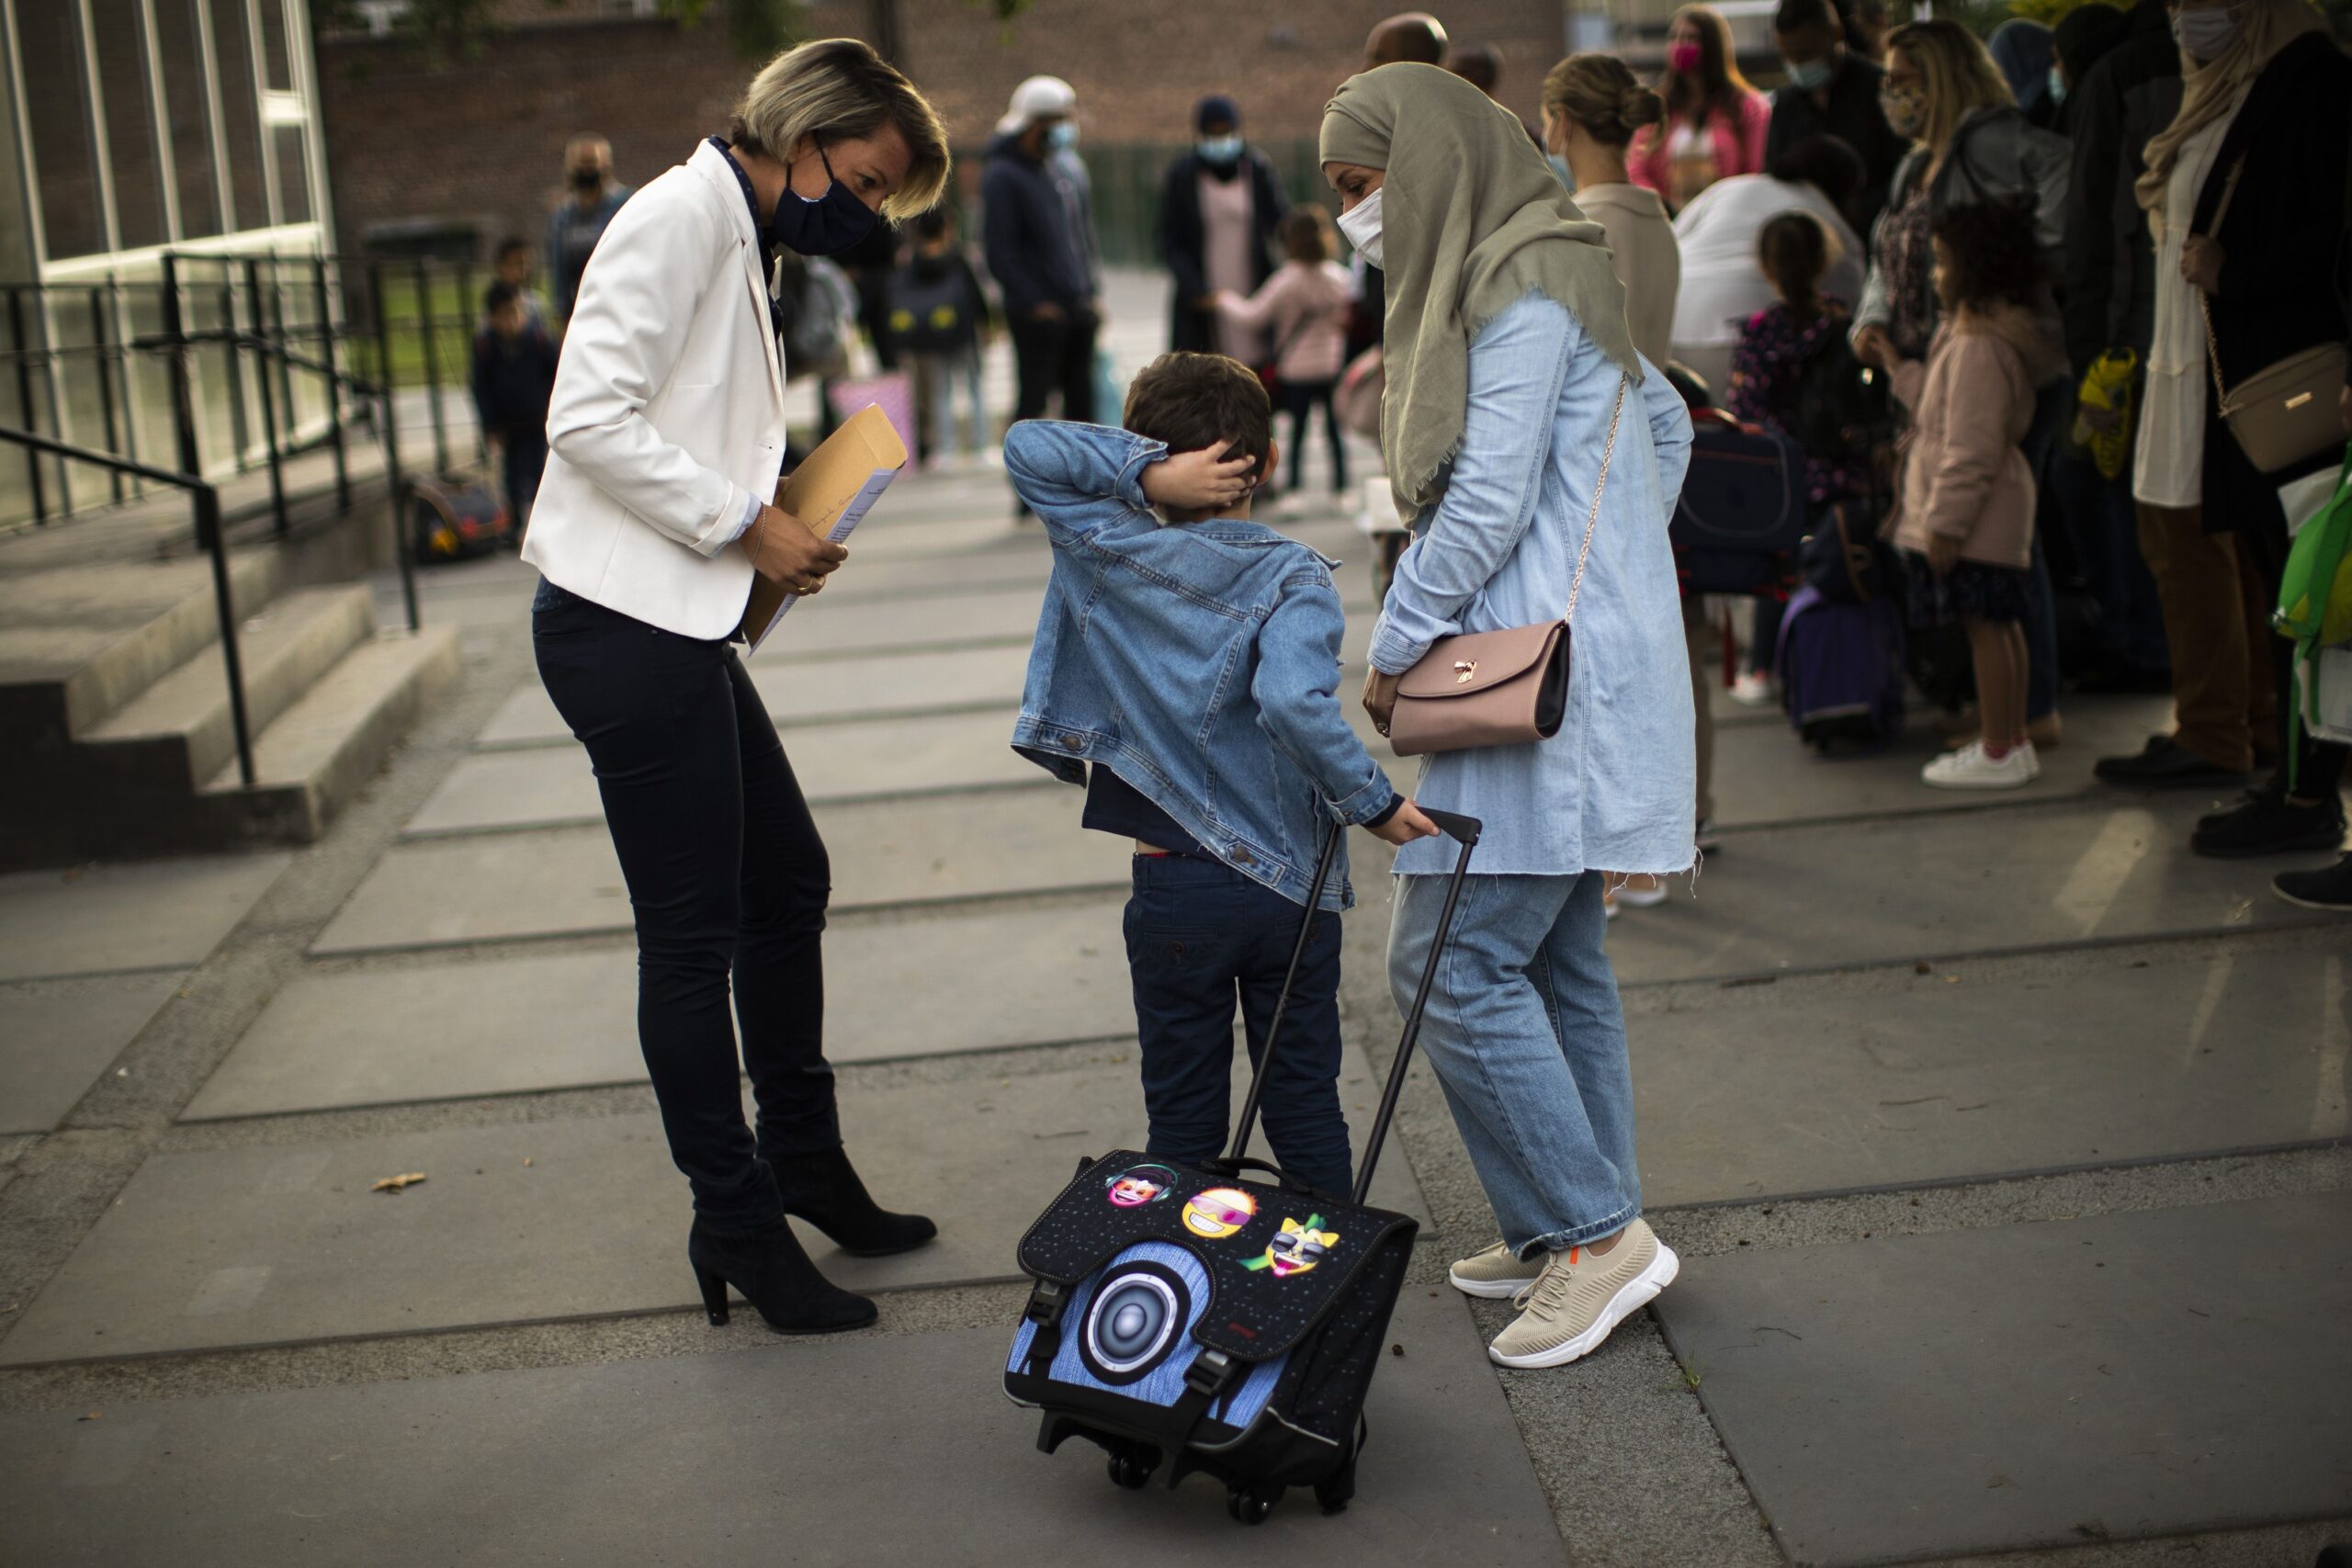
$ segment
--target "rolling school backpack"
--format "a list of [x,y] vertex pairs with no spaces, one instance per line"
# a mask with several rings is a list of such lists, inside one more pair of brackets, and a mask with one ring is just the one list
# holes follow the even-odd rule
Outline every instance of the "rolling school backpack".
[[1232,1518],[1261,1524],[1290,1485],[1311,1485],[1325,1512],[1339,1512],[1355,1493],[1357,1460],[1370,1429],[1363,1407],[1412,1249],[1418,1223],[1366,1202],[1480,826],[1475,819],[1423,809],[1461,848],[1431,950],[1363,1152],[1351,1201],[1315,1194],[1271,1164],[1244,1156],[1305,943],[1344,828],[1333,827],[1321,852],[1295,952],[1228,1155],[1191,1168],[1127,1150],[1088,1160],[1020,1241],[1017,1260],[1035,1283],[1003,1371],[1003,1390],[1015,1404],[1041,1411],[1039,1448],[1049,1455],[1074,1436],[1108,1450],[1110,1478],[1121,1487],[1142,1488],[1163,1465],[1169,1488],[1197,1470],[1226,1483]]
[[1826,754],[1840,741],[1876,749],[1898,738],[1903,728],[1905,696],[1905,643],[1901,619],[1891,599],[1882,592],[1860,604],[1834,602],[1809,582],[1792,596],[1783,617],[1774,667],[1782,680],[1784,705],[1791,723],[1801,738]]

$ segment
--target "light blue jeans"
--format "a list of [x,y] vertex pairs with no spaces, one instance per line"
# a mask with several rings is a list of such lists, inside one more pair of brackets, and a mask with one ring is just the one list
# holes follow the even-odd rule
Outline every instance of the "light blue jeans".
[[[1619,992],[1605,950],[1602,873],[1589,871],[1574,876],[1469,875],[1419,1033],[1506,1243],[1523,1258],[1540,1247],[1555,1250],[1611,1235],[1641,1213],[1630,1066]],[[1400,875],[1389,948],[1389,976],[1400,1012],[1413,998],[1444,902],[1446,876]]]

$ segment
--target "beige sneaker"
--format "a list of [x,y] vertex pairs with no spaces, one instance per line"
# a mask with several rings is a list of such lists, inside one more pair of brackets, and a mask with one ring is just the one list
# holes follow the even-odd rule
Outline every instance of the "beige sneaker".
[[1466,1295],[1487,1299],[1510,1299],[1537,1280],[1545,1266],[1543,1258],[1523,1261],[1500,1240],[1469,1258],[1453,1263],[1449,1272],[1449,1283]]
[[1604,1257],[1579,1247],[1553,1253],[1542,1275],[1514,1298],[1521,1314],[1490,1344],[1489,1359],[1500,1365],[1521,1369],[1556,1366],[1577,1359],[1599,1347],[1616,1325],[1655,1298],[1679,1272],[1677,1255],[1657,1238],[1646,1223],[1637,1218],[1627,1226],[1619,1243]]

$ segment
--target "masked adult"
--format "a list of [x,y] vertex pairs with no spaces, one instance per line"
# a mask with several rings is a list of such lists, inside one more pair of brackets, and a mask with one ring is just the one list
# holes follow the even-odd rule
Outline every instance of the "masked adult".
[[[646,186],[615,219],[583,276],[548,417],[551,453],[522,555],[542,573],[532,630],[546,690],[589,755],[636,919],[639,1036],[673,1156],[694,1193],[689,1257],[714,1322],[724,1322],[729,1284],[781,1332],[830,1332],[872,1322],[873,1303],[829,1283],[803,1251],[785,1216],[802,1217],[854,1254],[901,1252],[933,1236],[932,1221],[877,1208],[842,1148],[832,1076],[822,1053],[823,985],[820,942],[831,887],[827,852],[763,702],[731,644],[756,571],[802,593],[817,592],[847,553],[769,503],[784,457],[786,369],[768,282],[780,246],[808,256],[836,254],[867,234],[878,215],[909,216],[935,203],[950,168],[945,129],[915,87],[862,41],[832,39],[781,53],[750,83],[729,130]],[[739,1084],[748,1072],[757,1107],[756,1132],[744,1122]]]
[[[1551,740],[1444,752],[1425,764],[1420,797],[1482,819],[1485,831],[1421,1034],[1494,1213],[1500,1239],[1451,1271],[1468,1294],[1520,1298],[1523,1311],[1489,1350],[1509,1367],[1555,1366],[1584,1355],[1673,1278],[1677,1260],[1642,1221],[1623,1010],[1603,946],[1603,868],[1668,874],[1694,863],[1692,712],[1667,527],[1688,461],[1690,420],[1665,377],[1637,355],[1601,227],[1583,217],[1510,114],[1442,69],[1400,63],[1351,78],[1326,109],[1318,152],[1351,243],[1387,271],[1387,382],[1381,440],[1396,513],[1414,530],[1372,639],[1364,706],[1385,730],[1402,676],[1442,637],[1553,621],[1574,602],[1574,652],[1563,725]],[[1401,1007],[1438,939],[1449,858],[1432,840],[1400,851],[1389,973]]]
[[1629,165],[1633,183],[1658,193],[1670,211],[1679,209],[1716,179],[1762,170],[1772,108],[1769,100],[1747,83],[1737,65],[1728,24],[1719,13],[1705,6],[1688,6],[1676,12],[1669,25],[1665,68],[1656,87],[1665,105],[1665,120],[1635,139]]
[[565,149],[565,194],[551,211],[545,251],[555,293],[555,307],[560,320],[571,314],[584,267],[616,213],[633,193],[633,188],[615,179],[610,144],[602,136],[583,135],[571,138]]
[[1251,295],[1274,270],[1273,245],[1287,206],[1270,161],[1242,140],[1240,110],[1231,98],[1216,94],[1200,99],[1193,111],[1194,145],[1172,162],[1163,179],[1157,238],[1160,258],[1174,280],[1169,347],[1173,352],[1222,353],[1256,367],[1271,356],[1263,333],[1219,317],[1215,299],[1219,291]]

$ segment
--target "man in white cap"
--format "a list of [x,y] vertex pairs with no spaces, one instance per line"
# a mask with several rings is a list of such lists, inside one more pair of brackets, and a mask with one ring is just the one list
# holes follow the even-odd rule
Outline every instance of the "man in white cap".
[[1086,171],[1077,155],[1076,93],[1058,77],[1040,75],[1021,82],[988,150],[982,189],[985,258],[1002,293],[1018,371],[1017,419],[1042,417],[1053,391],[1060,391],[1062,418],[1084,422],[1095,421],[1092,367],[1099,324],[1100,260]]

